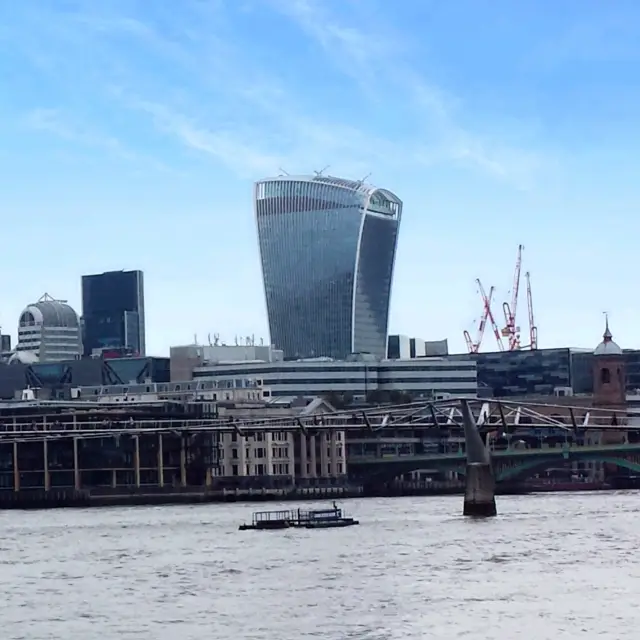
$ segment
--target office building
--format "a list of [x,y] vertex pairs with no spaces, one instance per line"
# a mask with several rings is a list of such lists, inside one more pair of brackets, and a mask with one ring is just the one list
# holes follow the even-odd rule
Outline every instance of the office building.
[[489,388],[496,397],[539,395],[562,395],[592,393],[592,351],[567,348],[544,349],[485,353],[480,353],[475,356],[477,362],[478,380],[480,384]]
[[386,357],[389,307],[402,203],[392,192],[355,181],[317,175],[311,176],[283,176],[255,183],[254,202],[271,342],[277,348],[283,350],[286,359],[317,357],[345,358],[353,353],[370,353],[379,358]]
[[236,344],[232,345],[220,344],[201,345],[197,344],[170,347],[171,380],[179,382],[192,379],[194,368],[211,364],[245,362],[253,361],[268,362],[283,361],[283,352],[268,345],[254,345],[250,340],[245,344]]
[[217,380],[239,378],[253,378],[270,391],[271,397],[311,397],[333,394],[349,395],[355,399],[379,398],[381,394],[402,393],[417,398],[444,399],[454,397],[475,398],[478,392],[476,362],[470,357],[463,359],[439,357],[407,360],[388,360],[362,359],[347,361],[337,361],[326,359],[276,362],[256,362],[210,365],[195,368],[193,374],[196,380]]
[[15,351],[10,360],[22,362],[26,360],[30,363],[41,362],[54,362],[77,359],[82,356],[82,339],[79,318],[75,311],[65,301],[57,300],[46,294],[36,302],[27,306],[20,315],[18,326],[18,340]]
[[84,355],[100,354],[104,351],[123,349],[137,356],[145,356],[145,324],[143,271],[116,271],[82,277],[82,293],[84,344]]
[[5,360],[11,356],[12,350],[12,346],[11,335],[7,334],[0,334],[0,362],[4,362]]
[[170,372],[169,358],[144,357],[111,359],[93,358],[39,362],[36,356],[28,357],[32,354],[27,351],[16,351],[6,363],[0,362],[0,399],[9,399],[20,397],[25,387],[38,388],[38,398],[67,399],[73,396],[79,388],[122,385],[122,386],[145,385],[169,382]]
[[426,341],[420,338],[414,338],[404,335],[396,335],[388,336],[387,358],[391,360],[438,356],[437,357],[449,356],[448,345],[447,339],[436,341]]

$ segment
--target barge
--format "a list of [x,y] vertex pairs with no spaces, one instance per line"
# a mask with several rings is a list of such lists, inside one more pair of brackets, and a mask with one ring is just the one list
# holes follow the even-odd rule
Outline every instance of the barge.
[[317,529],[324,528],[337,528],[358,525],[359,521],[344,515],[343,511],[334,504],[330,509],[303,510],[299,509],[295,510],[265,511],[252,513],[252,520],[250,524],[243,524],[239,526],[239,531],[252,530],[279,530],[293,528]]

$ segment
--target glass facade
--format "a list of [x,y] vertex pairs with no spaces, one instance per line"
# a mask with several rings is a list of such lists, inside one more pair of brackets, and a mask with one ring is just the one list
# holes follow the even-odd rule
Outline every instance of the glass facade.
[[94,349],[110,349],[127,348],[139,355],[145,355],[144,279],[142,271],[117,271],[94,275],[82,276],[82,287],[84,346],[85,355],[90,355]]
[[376,189],[359,182],[327,177],[286,177],[257,182],[255,189],[255,210],[271,342],[284,352],[285,358],[326,357],[341,359],[354,352],[370,353],[385,358],[390,297],[398,230],[402,207],[401,201],[388,191]]
[[503,352],[481,353],[476,356],[478,381],[480,385],[485,385],[491,389],[495,397],[521,396],[534,394],[545,395],[553,395],[556,387],[572,387],[572,375],[571,350],[567,348]]

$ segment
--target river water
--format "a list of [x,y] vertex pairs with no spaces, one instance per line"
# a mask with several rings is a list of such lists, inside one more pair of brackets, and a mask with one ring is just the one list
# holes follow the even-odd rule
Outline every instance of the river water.
[[334,530],[263,532],[237,532],[238,525],[249,517],[254,505],[210,505],[0,513],[0,635],[3,640],[296,640],[310,638],[329,640],[497,639],[554,640],[579,638],[620,640],[637,636],[640,625],[640,511],[640,493],[612,493],[536,495],[498,498],[499,518],[477,521],[461,518],[461,497],[346,501],[347,511],[361,520],[361,526]]

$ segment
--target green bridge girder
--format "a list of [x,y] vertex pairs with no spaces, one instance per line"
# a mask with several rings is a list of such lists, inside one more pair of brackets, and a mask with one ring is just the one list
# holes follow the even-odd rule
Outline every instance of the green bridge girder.
[[[503,451],[494,451],[491,455],[494,464],[497,468],[501,462],[517,462],[512,466],[499,468],[496,478],[498,481],[512,479],[526,472],[562,461],[593,461],[613,464],[640,473],[640,463],[626,459],[626,456],[640,456],[640,443],[628,444],[603,445],[595,446],[567,446],[555,448],[535,449],[514,449]],[[454,471],[464,474],[466,466],[466,453],[456,453],[454,454],[436,454],[416,456],[387,456],[380,458],[369,457],[350,460],[349,465],[351,469],[360,469],[371,472],[375,475],[403,474],[422,469],[430,469]]]

